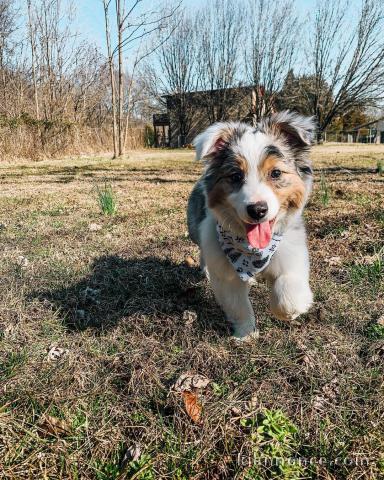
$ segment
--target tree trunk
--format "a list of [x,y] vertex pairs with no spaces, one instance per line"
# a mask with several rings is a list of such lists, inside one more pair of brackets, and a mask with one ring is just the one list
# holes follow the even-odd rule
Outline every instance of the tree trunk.
[[105,17],[105,27],[106,37],[108,56],[109,69],[111,88],[112,113],[113,127],[113,147],[114,153],[113,158],[117,158],[117,134],[116,111],[116,86],[115,81],[114,68],[113,55],[111,49],[110,33],[108,11],[108,7],[107,0],[103,0]]
[[122,20],[122,11],[121,0],[117,0],[117,16],[118,38],[118,98],[118,156],[122,156],[124,151],[123,144],[123,103],[124,99],[123,94],[123,69],[122,34],[123,27]]
[[27,0],[28,16],[29,31],[30,35],[31,55],[32,69],[32,74],[34,93],[35,109],[36,119],[39,120],[40,118],[39,106],[37,86],[36,71],[36,57],[35,44],[33,28],[32,19],[31,4],[31,0]]

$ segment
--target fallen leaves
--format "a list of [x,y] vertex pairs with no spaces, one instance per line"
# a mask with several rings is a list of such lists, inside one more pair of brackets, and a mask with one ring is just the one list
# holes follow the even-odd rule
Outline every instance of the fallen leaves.
[[207,387],[210,381],[206,376],[198,374],[192,374],[187,372],[180,375],[180,376],[174,384],[171,389],[172,391],[180,393],[187,391],[191,392],[197,389],[202,389]]
[[102,226],[98,224],[94,223],[90,223],[88,229],[89,227],[89,230],[94,232],[95,231],[100,231],[102,228]]
[[202,424],[202,406],[199,400],[199,395],[202,389],[206,388],[210,382],[210,379],[200,374],[194,374],[187,372],[180,376],[171,388],[171,392],[181,394],[184,403],[184,407],[187,414],[194,423],[198,424]]
[[313,400],[312,404],[314,409],[318,411],[323,411],[327,404],[331,403],[335,403],[338,395],[339,395],[339,381],[337,377],[334,377],[333,379],[322,387],[320,392],[316,396]]
[[201,422],[202,407],[198,400],[198,396],[197,392],[193,392],[183,391],[182,396],[186,412],[195,424],[200,424]]
[[59,436],[67,436],[71,434],[71,429],[67,421],[59,419],[53,416],[44,413],[40,421],[41,433],[48,435]]
[[184,321],[186,326],[190,326],[196,321],[197,317],[197,313],[192,311],[186,310],[183,313],[183,321]]
[[193,257],[189,255],[185,257],[185,262],[188,267],[194,267],[198,264],[197,263],[193,258]]
[[19,266],[23,269],[27,269],[29,265],[29,261],[25,256],[21,255],[19,255],[17,259],[17,262]]
[[342,258],[339,256],[333,256],[328,258],[326,258],[323,260],[331,266],[338,266],[342,264]]
[[56,361],[58,360],[68,352],[68,350],[63,348],[61,348],[55,345],[51,346],[48,352],[48,360],[51,361]]

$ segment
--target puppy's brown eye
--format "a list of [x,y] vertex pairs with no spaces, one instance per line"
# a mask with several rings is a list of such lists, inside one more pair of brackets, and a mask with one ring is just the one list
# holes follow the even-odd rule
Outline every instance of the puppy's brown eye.
[[276,179],[280,177],[282,173],[281,170],[277,169],[273,169],[275,170],[272,170],[270,175],[271,175],[272,178]]
[[233,183],[239,183],[243,181],[243,175],[240,173],[235,173],[231,175],[230,178]]

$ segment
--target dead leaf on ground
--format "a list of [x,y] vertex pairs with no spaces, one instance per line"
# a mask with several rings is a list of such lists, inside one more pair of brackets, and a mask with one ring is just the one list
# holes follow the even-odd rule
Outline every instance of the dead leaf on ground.
[[189,255],[185,257],[185,262],[187,266],[192,267],[193,267],[197,265],[197,263],[193,258],[193,257]]
[[58,360],[68,352],[68,350],[57,346],[51,346],[48,353],[48,360],[51,361],[56,361]]
[[339,256],[332,256],[334,257],[325,258],[324,261],[330,265],[333,266],[341,265],[342,261],[342,258]]
[[188,391],[191,392],[195,390],[195,389],[199,389],[206,388],[209,383],[210,383],[210,379],[209,379],[203,375],[198,374],[194,374],[187,372],[180,375],[180,376],[171,388],[171,392],[172,391],[180,393]]
[[19,257],[18,255],[17,261],[19,266],[24,269],[28,268],[29,264],[29,260],[25,257],[21,255]]
[[239,417],[242,415],[242,411],[238,408],[239,407],[233,406],[230,411],[233,416]]
[[196,312],[185,310],[183,313],[183,319],[186,325],[191,325],[196,321],[197,317],[197,316]]
[[336,400],[339,393],[339,382],[336,376],[333,379],[322,387],[320,392],[316,396],[313,400],[312,405],[315,410],[320,411],[324,410],[325,406],[330,403],[335,403]]
[[373,343],[369,349],[367,363],[370,366],[381,365],[383,364],[384,356],[384,343],[383,339]]
[[89,224],[89,227],[88,227],[90,231],[98,231],[102,229],[102,226],[98,224],[94,223]]
[[198,400],[198,394],[195,392],[183,391],[182,396],[184,403],[186,412],[193,422],[197,424],[201,424],[201,417],[202,409],[201,405]]
[[202,406],[198,400],[199,391],[207,387],[210,382],[208,378],[203,375],[187,372],[182,374],[172,386],[170,391],[176,393],[180,393],[183,399],[186,412],[193,422],[197,424],[201,423]]
[[382,326],[384,326],[384,314],[382,315],[378,318],[377,323],[378,324]]
[[44,414],[40,422],[40,428],[42,429],[43,433],[52,435],[57,436],[66,436],[71,433],[71,429],[69,425],[65,420],[61,420],[48,414]]
[[126,451],[121,462],[121,465],[123,469],[129,462],[133,461],[137,461],[140,457],[142,453],[141,450],[140,445],[136,444],[131,446],[126,450]]

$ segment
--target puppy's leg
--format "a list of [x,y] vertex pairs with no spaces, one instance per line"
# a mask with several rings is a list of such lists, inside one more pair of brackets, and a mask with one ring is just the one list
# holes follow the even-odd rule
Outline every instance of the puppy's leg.
[[271,311],[276,317],[282,320],[292,320],[308,311],[313,301],[313,296],[310,288],[308,282],[304,282],[298,275],[290,273],[288,274],[277,277],[272,285],[271,294]]
[[287,232],[284,235],[279,248],[272,260],[267,272],[269,282],[271,286],[271,309],[273,314],[278,318],[284,320],[291,320],[308,311],[313,301],[313,296],[309,284],[309,260],[304,227],[300,225],[298,227]]
[[248,295],[249,291],[249,287],[248,283],[241,280],[238,275],[230,264],[222,250],[217,240],[214,221],[208,217],[203,223],[201,227],[201,241],[202,255],[204,259],[208,273],[208,276],[218,303],[222,308],[227,318],[233,326],[234,336],[241,339],[251,336],[257,336],[255,317]]
[[258,332],[256,328],[256,323],[253,309],[248,296],[249,291],[249,287],[248,283],[234,277],[229,279],[222,276],[224,272],[222,271],[219,272],[213,267],[208,266],[209,276],[212,287],[217,301],[224,311],[228,321],[230,322],[233,328],[233,333],[236,338],[243,339],[250,336],[258,337]]

